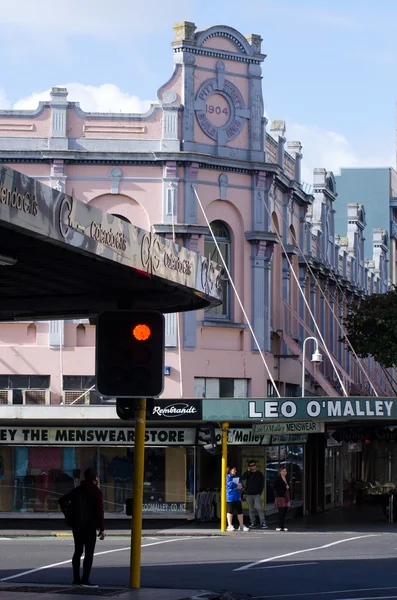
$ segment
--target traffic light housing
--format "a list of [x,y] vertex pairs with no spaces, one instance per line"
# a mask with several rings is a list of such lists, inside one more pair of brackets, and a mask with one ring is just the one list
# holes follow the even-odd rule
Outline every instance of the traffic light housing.
[[121,310],[104,312],[98,315],[96,331],[96,374],[97,390],[104,396],[115,396],[119,398],[128,398],[157,397],[162,393],[164,384],[164,316],[156,311],[145,311]]
[[215,424],[213,423],[208,423],[199,427],[197,431],[197,444],[204,448],[204,450],[211,454],[215,454],[219,453],[216,437]]
[[[116,398],[116,411],[119,418],[123,420],[129,420],[127,421],[135,420],[136,416],[136,410],[137,402],[139,402],[139,398]],[[153,409],[154,404],[154,400],[149,397],[146,401],[146,419],[151,416]]]

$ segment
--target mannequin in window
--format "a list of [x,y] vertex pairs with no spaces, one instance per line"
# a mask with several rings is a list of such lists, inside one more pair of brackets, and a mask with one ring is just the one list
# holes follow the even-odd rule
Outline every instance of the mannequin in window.
[[126,456],[118,455],[113,458],[109,464],[109,473],[114,479],[115,501],[115,511],[122,512],[124,509],[125,502],[132,477],[132,460]]
[[90,458],[87,466],[94,469],[98,474],[100,479],[99,483],[103,495],[104,501],[105,503],[107,499],[107,480],[109,459],[106,455],[101,453],[100,453],[98,457],[98,453],[96,453]]

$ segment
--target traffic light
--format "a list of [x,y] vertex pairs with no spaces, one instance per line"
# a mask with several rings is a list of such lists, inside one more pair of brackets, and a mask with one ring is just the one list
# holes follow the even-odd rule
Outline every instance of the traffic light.
[[105,396],[114,396],[121,398],[157,397],[162,393],[164,382],[164,317],[160,312],[150,311],[119,310],[100,313],[98,317],[96,331],[96,379],[98,392]]
[[[127,421],[135,420],[136,414],[136,403],[140,400],[137,398],[116,398],[116,411],[119,418],[123,420],[129,420]],[[153,409],[154,404],[154,400],[149,397],[146,401],[146,419],[151,416]]]
[[197,431],[197,443],[204,443],[204,450],[212,454],[217,454],[219,450],[216,439],[215,424],[213,423],[208,423],[204,425],[199,427]]

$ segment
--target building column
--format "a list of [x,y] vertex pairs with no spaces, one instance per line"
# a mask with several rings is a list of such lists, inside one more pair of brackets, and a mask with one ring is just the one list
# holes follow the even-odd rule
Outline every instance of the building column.
[[310,317],[310,327],[313,332],[317,335],[316,322],[316,284],[315,279],[314,281],[312,277],[310,277],[310,304],[309,302],[310,307],[313,317]]
[[[305,294],[306,285],[307,277],[307,267],[299,267],[299,281],[302,292],[299,292],[299,316],[302,322],[305,323],[305,318],[306,306],[304,298]],[[299,335],[302,345],[306,335],[306,331],[303,325],[301,323],[299,326]]]
[[68,92],[66,88],[53,87],[51,91],[50,96],[51,118],[51,129],[49,143],[49,150],[68,150],[67,125],[67,112],[68,102],[67,100]]
[[[266,304],[265,299],[265,268],[266,252],[266,241],[251,241],[251,257],[252,279],[252,326],[260,348],[261,350],[265,350],[265,308]],[[255,340],[251,337],[251,346],[253,351],[257,351]]]

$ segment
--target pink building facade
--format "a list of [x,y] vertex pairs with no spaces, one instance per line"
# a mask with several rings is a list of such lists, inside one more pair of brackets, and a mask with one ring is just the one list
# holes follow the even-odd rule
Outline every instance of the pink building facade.
[[[325,360],[318,367],[311,362],[312,346],[306,348],[305,395],[332,396],[372,394],[371,384],[381,397],[393,394],[385,375],[371,359],[364,361],[365,369],[340,341],[340,323],[352,298],[388,289],[387,231],[373,230],[373,257],[363,256],[365,213],[360,204],[351,200],[343,233],[334,231],[334,203],[337,196],[334,175],[325,168],[315,169],[310,188],[301,181],[302,146],[299,141],[287,141],[284,121],[267,122],[264,116],[261,66],[264,60],[260,35],[244,35],[224,25],[198,31],[193,23],[181,22],[174,26],[174,71],[157,93],[158,101],[144,114],[85,113],[76,102],[69,102],[66,88],[53,88],[49,99],[31,111],[0,111],[0,158],[3,163],[42,182],[152,232],[167,237],[220,263],[225,262],[234,284],[225,273],[223,305],[214,309],[166,316],[166,374],[163,398],[262,398],[276,395],[273,380],[282,397],[301,396],[303,341],[310,336],[316,337]],[[95,391],[95,326],[85,320],[0,324],[0,411],[9,418],[16,405],[64,405],[84,405],[79,418],[93,418],[88,408],[105,402]],[[198,460],[169,447],[171,460],[182,463],[194,469],[197,476],[190,494],[196,494],[208,456]],[[263,461],[282,460],[282,450],[267,455],[263,449]],[[9,499],[5,512],[15,510],[15,500]],[[51,414],[38,407],[45,422]],[[247,313],[256,342],[243,313]],[[217,241],[216,246],[207,221]]]

